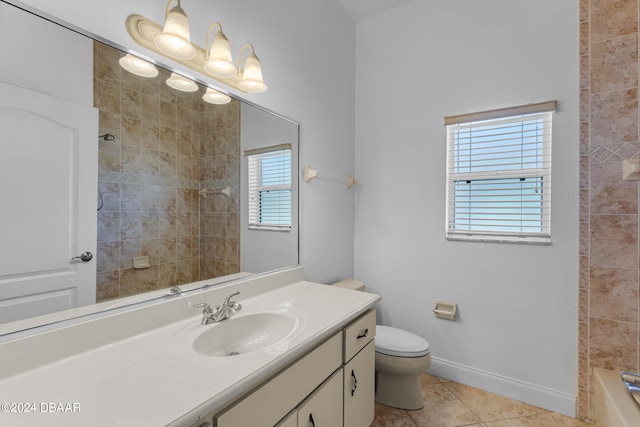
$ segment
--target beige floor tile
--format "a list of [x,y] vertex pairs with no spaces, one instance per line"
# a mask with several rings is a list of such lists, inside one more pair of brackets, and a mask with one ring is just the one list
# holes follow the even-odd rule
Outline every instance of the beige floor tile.
[[375,410],[376,417],[371,427],[558,427],[591,427],[592,425],[581,421],[513,400],[478,389],[426,374],[421,374],[420,380],[425,406],[422,410],[409,411],[393,408],[376,403]]
[[438,383],[447,381],[449,381],[444,379],[425,373],[421,373],[419,378],[422,386],[427,385],[425,384]]
[[592,427],[593,425],[588,423],[582,422],[578,420],[558,414],[552,413],[546,413],[548,414],[543,414],[503,420],[486,423],[487,427]]
[[475,388],[452,382],[443,384],[450,391],[467,407],[484,422],[501,420],[539,414],[549,412],[545,410],[500,396]]
[[483,421],[471,412],[454,394],[450,392],[444,384],[437,382],[423,385],[422,390],[425,403],[425,407],[419,410],[407,411],[408,415],[415,423],[418,427],[455,427],[465,425],[479,424]]
[[372,427],[417,427],[405,410],[393,408],[376,403],[375,406],[375,419],[371,426]]

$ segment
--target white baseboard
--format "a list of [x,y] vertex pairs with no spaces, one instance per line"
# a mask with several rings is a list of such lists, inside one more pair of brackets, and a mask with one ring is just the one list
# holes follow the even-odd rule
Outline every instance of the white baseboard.
[[519,380],[441,359],[433,357],[429,374],[453,381],[500,395],[545,409],[572,417],[576,416],[576,396],[571,394],[555,390]]

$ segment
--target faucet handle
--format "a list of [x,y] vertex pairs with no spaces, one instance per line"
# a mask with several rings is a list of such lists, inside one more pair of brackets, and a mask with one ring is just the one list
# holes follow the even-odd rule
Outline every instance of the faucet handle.
[[201,302],[196,304],[195,303],[192,307],[197,309],[199,308],[203,308],[203,313],[212,313],[213,311],[210,305],[206,302]]
[[240,294],[240,292],[238,291],[235,292],[225,298],[223,305],[224,306],[229,304],[232,303],[231,298],[235,296]]

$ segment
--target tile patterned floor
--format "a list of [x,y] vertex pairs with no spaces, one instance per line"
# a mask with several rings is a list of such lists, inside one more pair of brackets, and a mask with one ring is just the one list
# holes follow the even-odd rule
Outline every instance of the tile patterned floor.
[[425,404],[424,409],[413,411],[407,411],[389,407],[376,403],[376,417],[371,427],[457,427],[464,426],[487,427],[585,427],[594,425],[586,423],[558,414],[481,390],[425,374],[420,377]]

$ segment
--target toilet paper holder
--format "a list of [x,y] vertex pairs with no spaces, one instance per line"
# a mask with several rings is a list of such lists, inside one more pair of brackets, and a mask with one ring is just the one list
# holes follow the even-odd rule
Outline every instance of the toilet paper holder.
[[456,303],[448,301],[440,300],[436,300],[436,302],[433,311],[435,317],[447,320],[457,320],[458,314],[458,307]]

